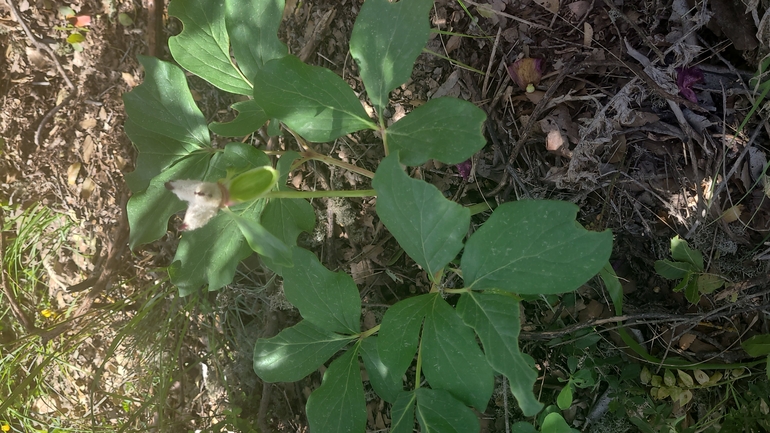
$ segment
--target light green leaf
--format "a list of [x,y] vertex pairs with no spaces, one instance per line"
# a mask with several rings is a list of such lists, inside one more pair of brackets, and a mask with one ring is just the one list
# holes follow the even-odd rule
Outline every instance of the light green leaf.
[[394,403],[403,390],[403,382],[401,376],[395,376],[382,362],[379,356],[377,345],[377,337],[373,336],[363,340],[360,351],[369,379],[370,384],[377,394],[384,400],[390,403]]
[[142,84],[122,96],[129,120],[126,125],[126,131],[139,152],[136,171],[131,174],[134,180],[132,187],[134,192],[142,191],[147,188],[151,179],[180,159],[194,151],[211,147],[209,133],[205,126],[205,118],[196,105],[189,91],[183,71],[175,65],[151,57],[139,56],[138,58],[145,70],[145,78]]
[[415,391],[417,404],[416,411],[416,416],[421,428],[422,432],[459,433],[471,433],[480,431],[480,426],[477,417],[471,409],[444,390],[421,387]]
[[292,251],[286,244],[276,237],[255,220],[245,218],[232,212],[226,214],[235,221],[251,249],[261,255],[269,257],[275,262],[283,266],[292,266]]
[[537,399],[533,392],[533,387],[537,377],[537,373],[531,364],[519,350],[518,339],[520,330],[519,307],[519,302],[510,296],[502,294],[494,294],[471,292],[462,295],[457,304],[457,313],[467,325],[474,329],[483,345],[487,362],[494,369],[508,378],[511,390],[525,416],[533,416],[539,412],[543,406]]
[[689,274],[693,272],[697,272],[695,266],[687,262],[663,260],[657,260],[654,265],[655,271],[663,277],[670,280],[674,280],[686,277]]
[[541,433],[572,433],[572,430],[569,426],[564,419],[561,414],[555,412],[547,415],[544,420],[541,427]]
[[282,58],[269,61],[256,74],[254,80],[254,99],[270,118],[277,118],[306,139],[315,142],[328,142],[347,134],[367,128],[377,129],[376,125],[370,120],[357,97],[347,83],[328,69],[304,64],[296,57],[289,55]]
[[414,413],[416,398],[415,392],[413,391],[399,393],[391,409],[391,428],[390,433],[412,433],[414,430]]
[[669,387],[673,387],[676,383],[676,379],[672,371],[668,369],[667,368],[664,372],[663,380],[664,378],[664,384]]
[[148,186],[144,191],[134,194],[127,203],[127,215],[130,229],[129,238],[129,245],[132,250],[143,244],[155,241],[166,234],[169,218],[176,213],[185,209],[186,205],[163,186],[168,181],[178,179],[200,179],[208,167],[210,154],[195,154],[183,159],[152,179]]
[[726,281],[718,275],[712,274],[704,274],[706,273],[698,275],[696,284],[700,293],[707,294],[713,293],[717,289],[723,286]]
[[258,69],[262,67],[267,61],[285,56],[288,52],[286,45],[278,39],[277,35],[285,5],[285,0],[225,0],[226,8],[226,25],[233,51],[239,67],[246,77],[253,77]]
[[301,379],[314,371],[329,358],[355,338],[332,333],[319,328],[304,319],[294,326],[284,329],[275,337],[257,340],[254,351],[254,369],[257,375],[265,382],[293,382]]
[[[315,213],[312,206],[307,200],[301,199],[270,199],[262,214],[262,223],[264,227],[287,245],[291,247],[296,245],[299,234],[304,231],[309,233],[312,232],[315,226]],[[263,259],[264,264],[270,269],[280,275],[283,275],[283,267],[269,259]]]
[[225,123],[221,122],[213,122],[207,126],[211,131],[221,136],[228,137],[240,137],[249,135],[263,126],[269,118],[258,104],[253,100],[234,103],[231,108],[238,111],[236,118],[230,122]]
[[432,0],[416,0],[394,3],[384,0],[372,0],[364,3],[356,19],[350,39],[350,53],[357,64],[368,95],[380,115],[383,109],[388,103],[390,92],[408,80],[411,74],[414,62],[425,46],[430,35],[429,12],[433,4]]
[[457,399],[483,412],[493,392],[494,382],[493,372],[478,345],[471,329],[463,323],[456,312],[439,294],[426,295],[432,297],[432,301],[427,308],[421,343],[422,351],[422,365],[423,373],[433,389],[447,390]]
[[470,210],[445,198],[436,187],[423,181],[410,178],[400,167],[397,152],[382,160],[377,170],[372,184],[378,195],[376,207],[377,214],[402,247],[412,259],[425,269],[431,278],[454,258],[463,247],[462,240],[470,225]]
[[225,91],[245,95],[252,95],[252,86],[231,61],[229,38],[226,30],[225,15],[225,0],[173,0],[168,7],[168,14],[177,17],[183,24],[183,31],[178,35],[169,38],[168,45],[173,57],[182,67],[199,76],[213,85]]
[[687,373],[679,369],[677,369],[677,374],[680,381],[683,386],[689,388],[693,386],[694,385],[694,381],[692,377]]
[[759,334],[761,335],[756,335],[741,343],[741,345],[748,354],[753,357],[758,357],[768,355],[770,354],[770,334]]
[[313,253],[298,247],[293,247],[293,260],[296,266],[284,270],[284,291],[287,299],[298,308],[302,317],[317,326],[328,331],[346,334],[355,334],[360,332],[361,303],[358,290],[351,276],[343,272],[334,273],[325,268]]
[[400,301],[389,308],[383,317],[377,343],[379,356],[389,373],[399,378],[403,376],[412,362],[417,351],[419,332],[425,315],[430,305],[433,301],[433,295],[425,294]]
[[278,171],[269,166],[263,166],[248,170],[237,175],[225,183],[225,185],[229,193],[229,197],[230,203],[244,202],[254,200],[263,196],[272,189],[276,185],[278,178]]
[[565,410],[569,409],[572,404],[573,398],[573,394],[572,387],[571,383],[567,383],[562,389],[557,397],[557,405],[561,410]]
[[332,362],[324,374],[321,386],[312,393],[308,399],[306,409],[310,430],[317,433],[355,433],[364,432],[366,425],[366,403],[357,353],[358,345]]
[[446,164],[458,164],[468,159],[487,143],[481,130],[487,115],[472,103],[455,98],[441,97],[427,102],[393,124],[385,131],[388,147],[392,152],[400,151],[401,163],[410,166],[422,165],[430,159],[435,159]]
[[493,213],[486,223],[469,238],[461,262],[466,287],[478,290],[495,288],[521,294],[554,294],[568,292],[576,289],[599,271],[608,260],[612,249],[612,235],[610,231],[596,232],[587,231],[574,220],[579,207],[571,203],[545,200],[526,200],[501,204]]
[[689,247],[688,242],[676,236],[671,241],[671,248],[672,256],[675,261],[686,262],[695,266],[697,271],[704,271],[704,266],[703,257],[700,252]]

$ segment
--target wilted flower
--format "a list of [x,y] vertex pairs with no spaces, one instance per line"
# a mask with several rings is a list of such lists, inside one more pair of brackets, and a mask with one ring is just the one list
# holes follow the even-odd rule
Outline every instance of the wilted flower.
[[522,58],[507,67],[508,73],[521,89],[531,93],[535,91],[535,86],[539,84],[542,77],[544,66],[544,60],[535,58]]
[[463,180],[467,181],[470,176],[472,168],[472,163],[470,159],[467,160],[455,166]]
[[695,67],[691,68],[676,68],[677,76],[677,83],[680,94],[688,100],[694,103],[698,103],[697,96],[692,88],[694,84],[699,83],[704,81],[704,74],[699,68]]

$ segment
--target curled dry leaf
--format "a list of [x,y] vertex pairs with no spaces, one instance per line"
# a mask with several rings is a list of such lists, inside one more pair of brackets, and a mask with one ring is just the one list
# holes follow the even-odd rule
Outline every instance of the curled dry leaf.
[[722,214],[721,219],[726,223],[730,223],[735,221],[739,219],[744,208],[744,206],[740,204],[733,206],[728,209]]
[[560,131],[555,129],[550,131],[549,131],[546,137],[546,150],[550,153],[567,158],[572,158],[572,153],[567,146],[563,136]]

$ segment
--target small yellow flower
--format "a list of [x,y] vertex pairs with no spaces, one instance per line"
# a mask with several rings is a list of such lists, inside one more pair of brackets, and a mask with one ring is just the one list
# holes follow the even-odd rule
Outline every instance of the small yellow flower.
[[[55,315],[54,311],[53,311],[49,309],[45,309],[41,311],[41,315],[46,318],[50,318]],[[3,431],[8,431],[6,430],[5,430]]]
[[11,429],[10,425],[8,423],[4,422],[0,426],[0,431],[5,432],[9,432]]

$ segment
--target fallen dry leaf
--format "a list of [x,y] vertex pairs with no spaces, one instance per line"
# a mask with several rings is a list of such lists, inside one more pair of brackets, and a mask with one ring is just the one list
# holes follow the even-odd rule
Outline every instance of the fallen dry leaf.
[[722,214],[721,219],[728,224],[735,221],[739,219],[744,208],[744,206],[740,204],[733,206],[728,209]]
[[69,185],[75,185],[81,166],[81,162],[77,162],[70,165],[67,170],[67,181]]
[[554,14],[557,14],[559,9],[559,0],[535,0],[536,3]]

